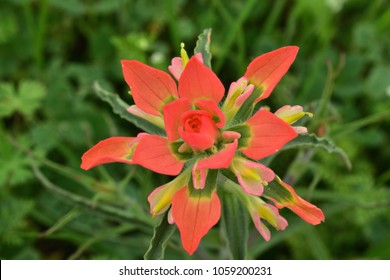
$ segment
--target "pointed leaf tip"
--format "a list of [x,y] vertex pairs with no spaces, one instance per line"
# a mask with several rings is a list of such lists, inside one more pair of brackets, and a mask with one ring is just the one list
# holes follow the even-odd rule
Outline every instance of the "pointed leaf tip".
[[152,239],[150,240],[150,244],[148,249],[144,256],[144,260],[151,260],[153,259],[160,260],[164,259],[165,249],[168,245],[169,241],[175,230],[174,226],[169,224],[168,219],[168,211],[161,219],[159,224],[155,225],[154,232]]
[[346,166],[348,170],[352,170],[352,164],[348,156],[343,149],[337,146],[328,138],[321,138],[313,134],[305,134],[301,135],[292,141],[286,144],[283,148],[284,150],[294,148],[301,147],[305,147],[320,148],[325,150],[330,153],[334,153],[338,155]]
[[196,43],[196,48],[195,46],[194,53],[196,54],[200,53],[202,55],[204,62],[205,65],[211,69],[211,61],[212,55],[210,51],[210,45],[212,28],[208,28],[203,31],[198,37],[198,39]]

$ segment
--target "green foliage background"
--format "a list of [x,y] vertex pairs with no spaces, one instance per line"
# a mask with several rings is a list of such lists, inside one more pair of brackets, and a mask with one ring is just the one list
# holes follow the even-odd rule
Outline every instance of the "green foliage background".
[[[318,149],[287,150],[274,157],[270,165],[277,173],[294,185],[298,193],[322,208],[327,222],[315,227],[306,224],[287,210],[280,210],[289,222],[288,228],[281,232],[272,231],[271,241],[266,243],[250,224],[248,259],[390,259],[390,35],[390,3],[386,0],[286,0],[268,1],[176,0],[158,1],[124,0],[1,0],[0,8],[0,259],[142,259],[153,235],[153,228],[160,220],[150,218],[146,197],[153,189],[170,180],[140,167],[112,164],[86,172],[79,168],[81,155],[96,142],[114,135],[133,136],[140,130],[113,113],[108,105],[99,99],[93,89],[93,82],[98,80],[104,88],[117,93],[128,103],[132,103],[122,76],[120,59],[136,59],[166,71],[172,57],[178,55],[180,42],[185,42],[188,50],[193,49],[198,35],[206,28],[212,27],[212,66],[227,88],[231,82],[241,77],[251,59],[262,53],[287,45],[298,45],[300,49],[297,59],[288,73],[279,84],[266,104],[274,110],[285,104],[302,104],[308,110],[320,109],[309,123],[310,131],[329,138],[349,156],[353,168],[349,171],[341,158]],[[182,251],[178,231],[173,232],[166,250],[166,259],[229,259],[225,238],[217,225],[203,240],[197,253],[190,257]]]

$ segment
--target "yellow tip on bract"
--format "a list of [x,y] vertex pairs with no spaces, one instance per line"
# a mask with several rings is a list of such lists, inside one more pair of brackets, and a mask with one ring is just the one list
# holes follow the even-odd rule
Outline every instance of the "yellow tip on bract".
[[303,112],[299,112],[285,117],[282,117],[282,120],[289,124],[292,124],[303,117],[306,114]]
[[313,117],[313,113],[307,112],[305,112],[306,115],[311,118]]
[[185,49],[185,44],[182,42],[180,45],[181,48],[180,53],[182,60],[183,69],[185,67],[189,60],[188,54],[187,53]]

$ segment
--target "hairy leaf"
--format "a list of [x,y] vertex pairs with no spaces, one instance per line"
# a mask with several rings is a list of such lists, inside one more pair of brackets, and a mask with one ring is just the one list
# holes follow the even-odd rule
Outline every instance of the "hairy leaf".
[[247,211],[243,205],[234,194],[228,192],[220,188],[219,190],[219,194],[222,204],[222,228],[225,236],[227,240],[228,247],[232,258],[237,260],[241,260],[246,259],[247,252],[248,236],[249,238],[248,225],[249,220],[248,218]]
[[203,61],[206,66],[210,68],[211,68],[211,61],[212,55],[210,51],[210,39],[212,28],[207,28],[209,29],[205,29],[198,37],[198,41],[197,39],[195,50],[194,48],[194,53],[201,53],[202,55]]
[[168,223],[168,211],[166,211],[159,224],[156,225],[154,229],[154,234],[151,240],[150,239],[150,244],[148,249],[144,256],[144,260],[154,260],[152,259],[160,260],[164,259],[165,249],[171,236],[172,236],[176,228],[175,226]]
[[283,150],[301,147],[307,147],[320,148],[325,150],[330,153],[334,153],[340,156],[340,157],[349,170],[353,167],[352,166],[351,162],[347,154],[341,148],[337,146],[330,140],[326,138],[320,138],[313,134],[303,134],[294,139],[285,145],[282,149]]

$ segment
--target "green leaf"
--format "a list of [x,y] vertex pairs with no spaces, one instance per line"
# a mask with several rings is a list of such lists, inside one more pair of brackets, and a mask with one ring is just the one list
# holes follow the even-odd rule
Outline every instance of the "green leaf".
[[353,167],[347,154],[341,148],[337,146],[330,140],[326,138],[320,138],[313,134],[302,134],[296,138],[285,145],[282,149],[283,150],[302,147],[307,147],[320,148],[325,150],[329,153],[334,153],[338,155],[342,160],[346,166],[349,170]]
[[11,115],[17,111],[23,115],[27,117],[31,117],[35,110],[38,109],[44,96],[46,95],[46,91],[44,86],[41,83],[34,81],[27,80],[20,83],[18,91],[16,93],[14,86],[9,83],[4,83],[0,84],[0,117],[6,117]]
[[58,219],[55,224],[41,234],[41,236],[48,236],[61,229],[67,225],[69,223],[75,219],[80,215],[80,210],[76,207],[75,207],[67,213]]
[[10,10],[2,8],[0,12],[0,16],[2,20],[0,22],[0,31],[1,29],[0,36],[0,44],[3,44],[9,42],[13,39],[18,35],[18,19],[15,12],[11,12]]
[[39,108],[41,101],[46,94],[46,90],[44,86],[40,83],[35,81],[24,81],[19,85],[18,95],[20,102],[19,108],[18,108],[20,112],[24,115],[30,116],[35,110]]
[[[29,161],[23,153],[12,145],[10,141],[7,136],[8,136],[0,125],[0,167],[0,188],[7,185],[12,186],[25,183],[33,177],[33,175],[29,167]],[[16,141],[24,144],[26,143],[22,137],[18,137]]]
[[34,203],[32,201],[18,198],[14,197],[7,193],[0,191],[0,244],[11,244],[16,245],[22,243],[22,238],[20,233],[26,231],[28,227],[27,218],[28,215],[34,207]]
[[50,5],[64,13],[70,16],[79,16],[83,14],[87,11],[91,12],[91,7],[79,0],[69,0],[65,2],[60,0],[50,0]]
[[97,203],[83,196],[81,196],[66,190],[65,189],[54,184],[42,173],[35,163],[31,162],[31,166],[36,177],[42,184],[45,188],[60,198],[76,207],[80,206],[90,211],[92,210],[96,214],[101,214],[113,220],[117,220],[121,222],[126,222],[130,224],[136,224],[138,227],[146,232],[149,232],[151,223],[148,217],[140,213],[135,214],[125,209],[108,204],[101,203]]
[[249,222],[247,211],[237,197],[233,194],[223,190],[223,188],[220,188],[218,193],[222,203],[222,229],[227,240],[228,247],[231,255],[232,259],[241,260],[246,259],[247,253],[247,247],[249,235],[248,226],[248,220]]
[[160,223],[155,226],[154,230],[154,234],[152,238],[148,249],[144,256],[144,260],[162,260],[164,257],[165,249],[171,236],[172,236],[175,230],[175,226],[168,223],[168,212],[167,210],[163,217],[161,218]]
[[14,111],[13,98],[14,100],[14,88],[12,84],[8,83],[1,83],[0,86],[0,117],[6,117],[11,115]]
[[369,93],[369,97],[372,98],[382,99],[386,98],[386,93],[390,87],[390,83],[388,78],[390,75],[390,66],[378,65],[371,71],[368,77],[365,81],[366,92]]
[[114,113],[118,114],[122,118],[126,120],[135,125],[146,132],[153,134],[165,135],[165,131],[158,126],[146,120],[132,114],[127,111],[129,105],[122,100],[117,94],[111,93],[105,90],[100,86],[98,82],[95,82],[94,87],[96,93],[100,99],[108,103],[112,108]]
[[331,255],[324,241],[321,237],[319,233],[316,228],[312,227],[311,225],[305,224],[304,227],[305,242],[306,242],[309,248],[310,248],[315,259],[322,260],[328,260],[332,259]]
[[212,29],[208,28],[203,31],[198,37],[194,51],[195,55],[197,53],[201,53],[202,55],[203,61],[205,65],[211,69],[211,61],[212,55],[210,51],[210,38]]

